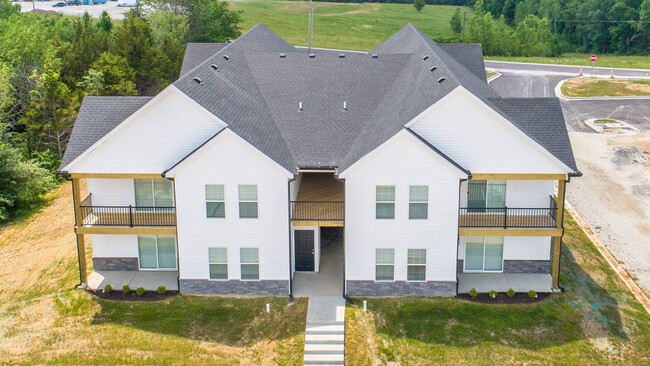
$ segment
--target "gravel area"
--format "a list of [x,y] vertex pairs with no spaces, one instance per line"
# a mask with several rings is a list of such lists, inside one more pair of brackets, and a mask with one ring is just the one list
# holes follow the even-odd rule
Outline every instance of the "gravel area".
[[55,7],[51,6],[60,1],[38,1],[34,2],[15,2],[21,6],[21,12],[31,12],[34,8],[38,10],[51,11],[62,13],[66,15],[75,15],[79,16],[86,12],[88,12],[90,16],[98,18],[104,10],[108,12],[112,19],[123,19],[125,13],[132,8],[126,7],[118,7],[117,4],[123,1],[108,1],[104,4],[86,5],[76,5],[61,7]]
[[567,198],[600,240],[643,290],[646,294],[650,294],[650,131],[642,134],[624,135],[571,132],[570,136],[579,168],[583,173],[583,177],[572,179],[567,186]]

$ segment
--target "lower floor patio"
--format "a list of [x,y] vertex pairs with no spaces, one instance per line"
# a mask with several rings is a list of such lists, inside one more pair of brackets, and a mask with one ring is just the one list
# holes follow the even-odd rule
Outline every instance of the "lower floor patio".
[[146,290],[157,290],[159,286],[164,286],[167,291],[178,291],[178,271],[93,271],[88,277],[87,287],[93,290],[102,289],[109,283],[114,290],[120,290],[124,285],[128,285],[133,290],[142,287]]
[[458,293],[469,293],[473,287],[480,293],[486,293],[494,290],[498,292],[505,292],[512,288],[516,292],[527,292],[531,290],[541,293],[553,292],[552,287],[552,279],[550,274],[539,273],[458,273]]

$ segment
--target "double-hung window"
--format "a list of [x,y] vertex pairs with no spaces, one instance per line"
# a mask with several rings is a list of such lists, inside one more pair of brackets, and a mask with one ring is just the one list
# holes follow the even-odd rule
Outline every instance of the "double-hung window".
[[228,279],[227,251],[227,248],[208,248],[208,252],[209,256],[208,260],[209,264],[209,276],[211,280],[224,280]]
[[484,237],[468,236],[466,240],[465,256],[464,263],[465,271],[493,271],[498,272],[503,270],[503,237],[488,236]]
[[146,208],[157,207],[166,208],[173,207],[173,189],[172,182],[167,179],[134,179],[135,199],[136,207],[148,207]]
[[258,218],[258,198],[257,185],[239,185],[239,212],[240,218]]
[[409,186],[409,219],[428,219],[428,186]]
[[426,281],[426,249],[408,249],[407,268],[407,281]]
[[376,188],[376,219],[395,219],[395,186],[382,185],[378,185]]
[[225,202],[224,185],[205,185],[206,203],[206,213],[208,218],[225,218]]
[[[491,208],[501,209],[505,207],[506,197],[506,180],[470,180],[468,184],[468,208],[471,208],[470,212],[490,212],[496,210],[488,210]],[[500,213],[500,211],[495,212]]]
[[376,281],[394,281],[394,249],[376,249]]
[[139,264],[139,269],[176,269],[176,259],[175,236],[165,236],[161,235],[157,236],[149,235],[138,236]]
[[259,280],[259,252],[258,248],[240,248],[241,275],[241,280]]

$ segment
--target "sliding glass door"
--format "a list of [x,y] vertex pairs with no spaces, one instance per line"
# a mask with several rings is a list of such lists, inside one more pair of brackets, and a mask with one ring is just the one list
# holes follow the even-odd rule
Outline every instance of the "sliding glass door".
[[474,271],[498,272],[503,270],[503,237],[494,237],[490,236],[484,237],[478,237],[468,236],[466,238],[465,257],[464,261],[465,271],[469,272]]
[[138,236],[139,262],[140,269],[176,269],[176,259],[175,236],[148,236]]
[[486,208],[504,208],[506,201],[506,180],[492,180],[488,181],[484,180],[470,180],[468,183],[468,198],[467,207],[471,209],[469,212],[491,212],[490,210],[486,210]]

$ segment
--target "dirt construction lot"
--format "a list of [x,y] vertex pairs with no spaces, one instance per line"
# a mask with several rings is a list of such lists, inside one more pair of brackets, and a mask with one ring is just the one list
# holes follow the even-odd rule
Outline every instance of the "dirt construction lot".
[[570,134],[579,169],[585,174],[581,177],[573,180],[567,185],[568,199],[602,242],[629,273],[646,294],[650,294],[650,132],[630,135],[603,134],[576,132]]

